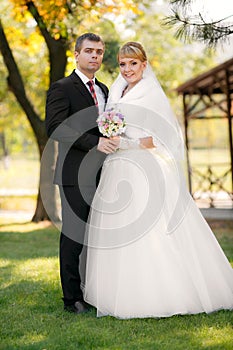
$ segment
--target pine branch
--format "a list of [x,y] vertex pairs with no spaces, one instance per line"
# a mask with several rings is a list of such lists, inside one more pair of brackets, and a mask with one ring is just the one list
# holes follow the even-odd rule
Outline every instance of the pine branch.
[[193,0],[172,0],[169,2],[173,5],[181,6],[183,7],[191,4]]
[[190,16],[181,15],[177,10],[173,10],[173,15],[164,18],[163,25],[166,25],[170,27],[175,27],[176,31],[175,36],[180,39],[184,40],[185,42],[189,42],[193,40],[204,42],[208,47],[212,48],[216,47],[216,46],[219,41],[223,42],[228,39],[229,35],[233,34],[233,23],[224,23],[224,21],[232,17],[233,15],[227,17],[216,21],[210,22],[205,22],[200,12],[198,16],[188,17]]

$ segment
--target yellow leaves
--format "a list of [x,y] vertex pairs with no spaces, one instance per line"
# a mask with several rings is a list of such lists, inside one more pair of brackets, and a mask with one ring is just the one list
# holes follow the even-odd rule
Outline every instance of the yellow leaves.
[[61,34],[58,33],[54,34],[54,38],[55,40],[59,40],[60,39],[60,35]]
[[150,61],[151,65],[157,70],[159,67],[160,66],[159,59],[158,57],[153,57]]
[[55,0],[47,2],[43,1],[35,1],[35,4],[40,14],[44,19],[45,23],[47,21],[54,21],[52,22],[62,21],[68,13],[68,9],[65,0]]
[[[64,19],[68,12],[67,1],[65,0],[52,0],[48,1],[40,0],[34,0],[33,2],[37,9],[41,17],[43,17],[44,21],[47,22],[47,21],[51,22],[61,21]],[[25,21],[26,20],[25,16],[28,16],[28,8],[27,4],[30,1],[26,0],[9,0],[13,5],[13,11],[12,13],[17,20]]]
[[[33,3],[35,7],[34,11],[38,11],[41,20],[40,27],[44,25],[56,41],[62,38],[68,39],[69,35],[68,33],[80,33],[82,27],[85,27],[87,22],[90,21],[91,25],[96,24],[106,15],[121,16],[124,18],[130,17],[131,18],[143,12],[140,9],[139,0],[68,0],[29,0],[6,0],[12,3],[12,14],[18,22],[31,23],[33,26],[32,17]],[[35,21],[34,26],[38,26]],[[89,31],[88,27],[84,30]],[[30,4],[30,12],[28,7]]]
[[28,52],[28,55],[31,56],[35,55],[36,53],[40,51],[42,45],[43,45],[44,41],[40,34],[32,28],[28,27],[27,31],[23,31],[20,25],[14,25],[14,23],[13,22],[11,26],[5,26],[5,32],[12,49],[13,49],[14,53],[15,54],[16,54],[23,51]]
[[87,9],[85,10],[92,8],[90,7],[94,5],[91,5],[90,1],[83,1],[82,5],[83,9]]
[[121,14],[125,15],[126,12],[130,11],[137,15],[141,14],[142,12],[139,8],[136,1],[130,0],[123,0],[119,1],[115,0],[111,0],[111,5],[108,6],[109,0],[106,0],[106,2],[105,6],[109,7],[109,11],[111,8],[112,12],[117,13],[117,12]]
[[[131,11],[136,14],[140,14],[142,11],[139,9],[138,2],[133,0],[84,0],[78,2],[78,6],[74,0],[72,7],[72,1],[70,1],[70,6],[74,9],[81,10],[89,10],[94,9],[98,11],[99,10],[102,12],[109,12],[120,13],[122,14],[127,11]],[[58,20],[62,20],[68,13],[68,6],[66,0],[52,0],[48,1],[42,0],[34,0],[33,2],[37,8],[41,16],[46,20],[54,21]],[[13,12],[15,16],[19,16],[24,17],[27,11],[27,3],[29,3],[29,0],[10,0],[14,7]]]
[[[69,7],[72,8],[74,16],[79,14],[79,12],[86,12],[85,15],[90,15],[91,17],[94,13],[95,17],[102,16],[107,13],[110,13],[126,15],[130,11],[137,15],[142,12],[139,8],[137,1],[131,0],[83,0],[78,2],[70,1],[68,7],[67,0],[51,0],[47,1],[43,0],[32,0],[44,22],[48,25],[54,24],[65,20],[69,12]],[[13,9],[12,13],[17,20],[23,21],[27,21],[29,17],[28,9],[27,5],[29,2],[29,0],[8,0],[13,4]]]
[[60,7],[65,6],[63,5],[67,2],[62,0],[58,0],[54,1],[55,0],[51,1],[53,0],[49,1],[49,2],[52,6],[56,5],[54,6]]
[[28,39],[28,47],[30,47],[30,55],[33,56],[38,53],[41,49],[42,46],[44,42],[43,38],[36,32],[32,32],[30,35],[30,37]]
[[25,3],[25,1],[13,0],[9,0],[9,6],[11,10],[10,12],[12,17],[13,18],[17,21],[25,22],[28,21],[29,18],[31,18],[30,14],[27,11],[27,7]]

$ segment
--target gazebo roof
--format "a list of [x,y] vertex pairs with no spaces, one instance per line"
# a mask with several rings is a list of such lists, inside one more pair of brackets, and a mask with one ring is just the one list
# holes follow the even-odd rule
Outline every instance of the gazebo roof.
[[196,77],[189,80],[176,88],[176,90],[179,94],[190,95],[196,94],[203,95],[220,94],[230,92],[230,94],[233,93],[233,57],[227,61],[200,75]]

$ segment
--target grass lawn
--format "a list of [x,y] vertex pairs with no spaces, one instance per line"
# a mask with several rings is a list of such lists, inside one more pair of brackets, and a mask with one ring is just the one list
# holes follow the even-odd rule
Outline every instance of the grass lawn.
[[[12,224],[6,220],[1,223],[0,230],[1,257],[0,261],[1,271],[1,290],[0,294],[1,306],[1,333],[0,350],[96,350],[100,349],[123,350],[145,350],[149,349],[154,350],[205,350],[233,350],[233,313],[229,311],[221,311],[209,315],[203,314],[191,316],[177,316],[161,319],[146,319],[118,320],[111,317],[96,318],[94,309],[90,314],[78,315],[63,313],[58,268],[58,248],[59,232],[48,223],[33,224],[20,222]],[[232,264],[233,264],[233,222],[220,223],[212,221],[211,225],[220,243]]]

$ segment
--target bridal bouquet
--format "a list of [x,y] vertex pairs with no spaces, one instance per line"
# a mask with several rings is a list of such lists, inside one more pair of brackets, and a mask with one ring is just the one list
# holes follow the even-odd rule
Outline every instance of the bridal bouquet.
[[109,137],[116,136],[122,134],[125,130],[126,125],[124,115],[119,112],[119,111],[112,108],[105,111],[97,118],[97,122],[99,130],[103,135]]

